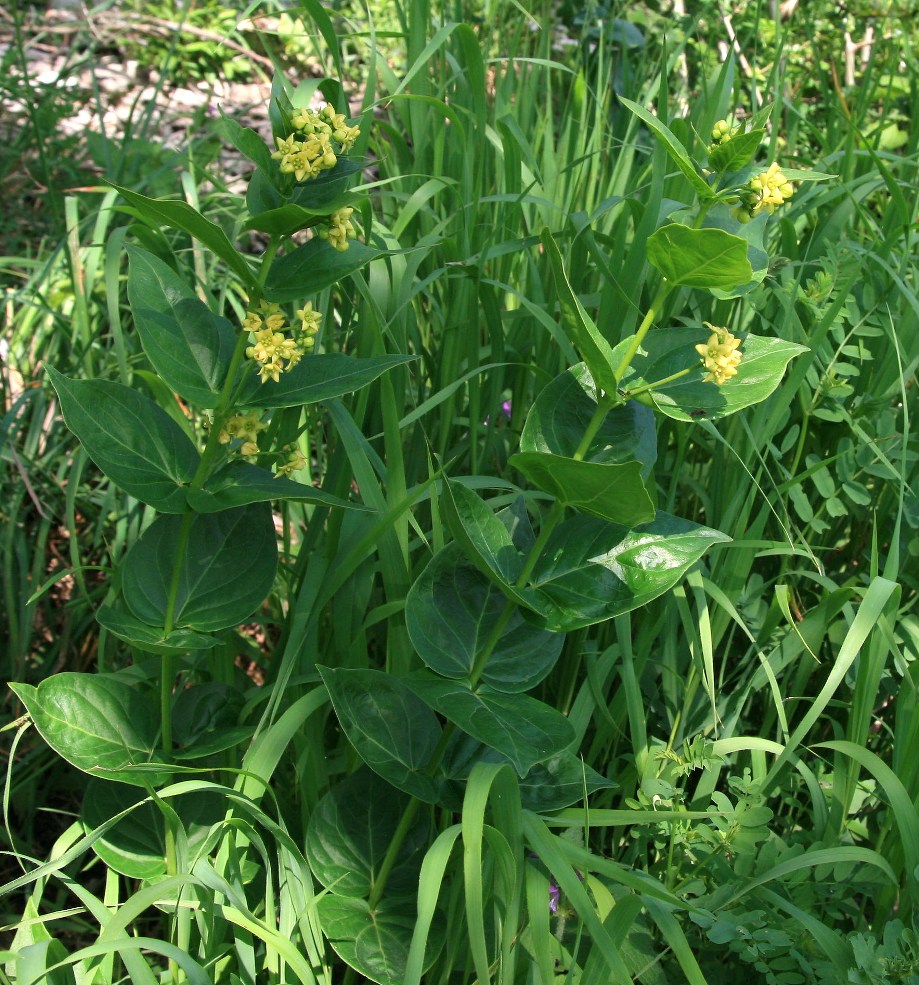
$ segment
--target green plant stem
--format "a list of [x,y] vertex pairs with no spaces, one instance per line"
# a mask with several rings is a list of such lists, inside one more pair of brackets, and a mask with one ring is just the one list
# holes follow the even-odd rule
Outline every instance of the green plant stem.
[[695,367],[689,367],[652,383],[647,384],[634,390],[627,391],[624,395],[626,399],[631,399],[638,395],[661,387],[692,372]]
[[418,797],[412,797],[402,816],[385,855],[378,874],[370,893],[368,900],[368,905],[371,911],[378,905],[399,851],[410,828],[416,814],[422,802]]
[[630,343],[623,358],[614,372],[617,383],[621,380],[630,365],[647,333],[650,329],[664,302],[672,288],[666,281],[662,281],[654,298]]

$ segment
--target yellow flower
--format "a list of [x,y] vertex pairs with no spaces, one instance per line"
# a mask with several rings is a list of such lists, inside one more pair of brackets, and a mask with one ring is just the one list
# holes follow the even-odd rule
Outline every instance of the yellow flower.
[[[344,114],[336,113],[328,103],[318,112],[305,108],[294,110],[291,119],[291,124],[297,132],[285,138],[276,138],[277,150],[271,156],[278,161],[281,172],[292,174],[298,182],[315,177],[323,171],[336,167],[339,153],[348,153],[361,132],[359,126],[348,126]],[[333,140],[339,147],[333,146]]]
[[739,350],[741,340],[733,336],[727,329],[704,322],[705,326],[712,331],[707,343],[695,345],[695,349],[702,358],[702,364],[706,372],[702,379],[706,382],[713,382],[720,386],[737,374],[737,368],[742,359],[742,354]]
[[259,448],[257,443],[258,433],[267,427],[267,424],[263,423],[257,413],[253,412],[249,414],[232,416],[226,420],[218,436],[220,443],[227,444],[234,438],[243,439],[239,451],[244,456],[251,456],[259,454]]
[[353,238],[356,234],[355,228],[349,219],[355,209],[348,207],[344,207],[331,214],[328,218],[328,227],[317,227],[317,235],[326,240],[340,253],[348,249],[348,239]]
[[778,164],[773,161],[768,170],[751,180],[748,186],[749,190],[743,199],[744,206],[750,217],[757,215],[762,210],[772,213],[776,207],[782,205],[794,192],[794,187],[780,170]]
[[288,454],[286,462],[282,465],[275,465],[276,477],[289,476],[291,472],[302,470],[306,465],[306,458],[299,449],[294,449]]
[[322,317],[321,313],[313,310],[312,302],[307,302],[304,307],[296,312],[296,317],[301,320],[301,333],[309,338],[318,334]]

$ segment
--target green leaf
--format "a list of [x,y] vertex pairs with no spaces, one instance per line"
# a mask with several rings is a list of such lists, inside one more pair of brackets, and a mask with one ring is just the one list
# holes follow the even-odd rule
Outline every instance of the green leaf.
[[669,128],[642,106],[619,95],[620,101],[635,115],[649,127],[654,135],[664,147],[671,158],[690,183],[697,195],[704,200],[713,198],[713,190],[698,172],[695,165],[686,150]]
[[576,735],[571,722],[557,710],[527,695],[502,693],[483,685],[472,691],[466,682],[449,681],[423,673],[416,673],[404,680],[423,701],[466,733],[501,753],[513,764],[519,776],[524,776],[536,763],[550,759],[564,750],[575,741]]
[[677,223],[671,223],[656,230],[647,240],[647,255],[649,263],[657,269],[672,286],[680,286],[729,290],[746,283],[752,279],[752,268],[747,257],[747,242],[743,239],[719,229],[693,228]]
[[[243,696],[234,686],[215,681],[211,681],[183,688],[176,697],[172,712],[173,736],[175,743],[180,747],[203,747],[212,737],[214,733],[224,733],[229,729],[236,729],[244,704]],[[251,733],[252,729],[242,729],[243,734]]]
[[546,628],[558,632],[565,632],[591,625],[639,608],[675,586],[712,545],[729,541],[729,537],[717,531],[658,511],[655,521],[631,529],[592,517],[576,515],[565,520],[551,534],[525,592],[530,607],[542,616]]
[[307,209],[301,205],[288,204],[262,212],[252,217],[245,225],[245,229],[262,231],[274,235],[288,235],[296,231],[315,225],[333,212],[346,207],[355,208],[362,200],[361,196],[345,192],[322,205]]
[[318,667],[341,725],[350,742],[367,765],[394,786],[428,803],[436,803],[439,798],[438,784],[425,771],[441,737],[442,729],[430,709],[398,679],[380,671]]
[[221,110],[221,117],[216,126],[217,132],[225,139],[231,142],[236,149],[253,163],[262,174],[270,180],[276,176],[281,177],[278,164],[271,156],[272,150],[259,133],[252,129],[243,127],[235,120],[224,115]]
[[65,421],[84,446],[88,454],[101,471],[127,493],[165,513],[180,513],[186,508],[185,487],[190,484],[200,460],[198,451],[176,422],[147,397],[122,384],[99,380],[73,381],[47,366],[47,371],[58,394]]
[[612,356],[612,348],[583,307],[570,285],[565,272],[560,250],[548,229],[542,229],[541,238],[545,251],[551,262],[557,288],[564,306],[568,308],[571,315],[565,322],[566,331],[589,369],[592,376],[607,393],[615,393],[617,384],[614,371],[616,366]]
[[171,389],[196,406],[210,408],[216,405],[225,382],[239,332],[227,320],[216,315],[186,288],[183,281],[165,264],[149,253],[135,248],[129,251],[130,259],[128,294],[138,332],[145,352],[154,368]]
[[269,381],[262,383],[253,369],[239,397],[239,406],[274,408],[292,407],[327,400],[353,392],[371,383],[388,370],[415,360],[414,356],[391,355],[362,358],[352,357],[337,352],[307,355],[289,371],[282,374],[278,382]]
[[175,564],[180,564],[173,616],[174,626],[209,632],[237,625],[251,615],[271,589],[277,565],[276,537],[270,509],[266,504],[253,504],[214,514],[190,514],[184,517],[159,516],[128,552],[122,565],[122,591],[125,602],[137,618],[151,625],[164,625]]
[[354,273],[372,260],[384,255],[386,251],[370,247],[362,243],[352,241],[346,251],[338,251],[323,239],[317,237],[275,261],[271,266],[264,289],[264,295],[267,300],[277,302],[302,301]]
[[475,493],[462,484],[444,477],[441,501],[443,510],[452,534],[467,558],[510,597],[522,601],[523,596],[513,587],[522,570],[522,559],[512,540],[511,534],[507,527]]
[[236,461],[226,465],[210,476],[201,490],[193,490],[188,492],[188,503],[194,510],[204,513],[219,512],[234,507],[252,503],[279,500],[314,503],[318,505],[366,511],[368,507],[341,499],[309,485],[276,475],[267,470],[246,462]]
[[[306,853],[312,872],[319,882],[340,896],[366,897],[377,878],[381,864],[410,799],[366,767],[355,773],[339,782],[322,798],[310,817],[306,839]],[[429,841],[429,823],[425,812],[419,812],[406,834],[386,884],[386,900],[415,896],[418,886],[418,872]]]
[[169,776],[151,767],[164,765],[155,755],[160,725],[156,701],[113,675],[64,672],[45,679],[37,687],[11,682],[10,687],[22,701],[40,734],[52,749],[78,769],[89,774],[143,786],[147,782],[157,785]]
[[[409,900],[392,900],[385,897],[371,910],[366,900],[326,895],[317,900],[317,912],[323,932],[340,958],[367,980],[384,985],[404,985],[407,961],[416,921],[415,904]],[[446,927],[442,914],[437,914],[428,933],[422,967],[424,972],[433,964],[446,939]]]
[[165,225],[187,233],[204,245],[227,264],[249,288],[255,288],[257,284],[255,276],[247,263],[228,238],[221,227],[207,219],[186,202],[175,200],[164,201],[152,199],[117,185],[112,184],[122,197],[143,217],[154,221],[156,225]]
[[[405,612],[406,625],[412,643],[425,665],[440,675],[453,679],[468,678],[479,654],[502,618],[507,601],[498,587],[463,556],[457,544],[450,544],[435,555],[408,593]],[[516,609],[503,629],[482,674],[482,680],[498,692],[525,692],[543,680],[555,665],[564,643],[564,636],[547,632],[527,623]]]
[[334,168],[323,172],[317,177],[297,185],[294,189],[290,199],[293,204],[309,210],[324,210],[328,213],[333,210],[329,205],[344,194],[352,177],[363,170],[367,162],[359,158],[339,157],[338,162]]
[[703,228],[719,228],[746,241],[747,245],[747,257],[753,273],[750,280],[729,290],[710,288],[713,295],[721,299],[731,299],[748,293],[762,283],[768,271],[769,257],[765,249],[764,237],[771,216],[765,210],[745,224],[741,224],[734,216],[732,210],[726,205],[719,203],[713,207],[705,217]]
[[[631,364],[622,382],[624,389],[633,390],[653,381],[661,380],[684,369],[698,367],[698,369],[653,391],[650,396],[658,409],[669,418],[685,421],[713,420],[733,413],[764,400],[777,388],[791,359],[808,350],[803,346],[780,339],[746,335],[742,345],[743,358],[735,376],[722,386],[703,381],[700,357],[694,348],[696,344],[704,343],[710,333],[704,327],[699,329],[687,328],[654,330],[646,336],[642,348]],[[624,353],[625,343],[616,348]]]
[[642,479],[641,463],[607,464],[579,461],[537,452],[514,454],[508,463],[525,475],[530,482],[552,495],[562,503],[583,512],[629,526],[648,521],[654,517],[654,506]]
[[19,985],[75,985],[76,980],[73,964],[66,964],[50,972],[46,970],[68,960],[68,951],[60,941],[50,937],[13,949],[12,953],[15,958],[15,969],[12,979]]
[[754,158],[762,142],[765,133],[764,129],[756,129],[743,133],[739,133],[727,141],[712,149],[709,155],[709,166],[711,170],[723,174],[737,171],[747,166]]
[[186,629],[177,629],[165,637],[163,626],[156,627],[146,624],[124,609],[117,607],[102,605],[96,613],[97,621],[115,636],[146,652],[179,654],[212,648],[221,641],[216,637],[199,633]]
[[[163,812],[151,801],[143,802],[147,795],[126,784],[91,779],[86,788],[81,811],[81,821],[88,832],[131,807],[136,808],[93,843],[92,849],[108,867],[131,879],[152,880],[166,874],[166,851]],[[198,789],[193,795],[170,799],[170,803],[182,822],[188,850],[193,853],[203,845],[214,826],[226,816],[226,802],[222,794]]]
[[[559,810],[583,801],[585,793],[590,794],[602,789],[616,788],[617,784],[599,774],[571,752],[562,752],[543,762],[535,764],[518,782],[522,805],[527,810],[547,813]],[[475,765],[480,762],[493,763],[510,762],[505,756],[463,733],[455,733],[455,741],[448,747],[443,769],[450,783],[445,792],[444,806],[454,810],[461,810],[466,781]]]

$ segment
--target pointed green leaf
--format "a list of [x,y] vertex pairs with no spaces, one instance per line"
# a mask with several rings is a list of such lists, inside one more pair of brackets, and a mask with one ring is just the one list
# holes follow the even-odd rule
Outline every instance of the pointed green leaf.
[[294,232],[315,225],[333,212],[346,207],[356,208],[363,198],[347,191],[323,204],[310,208],[294,204],[288,204],[262,212],[254,216],[246,223],[244,228],[266,232],[273,235],[288,235]]
[[239,399],[239,406],[273,408],[293,407],[327,400],[353,392],[371,383],[389,369],[414,361],[414,356],[391,355],[363,358],[357,358],[338,353],[323,353],[306,356],[289,371],[283,374],[278,382],[269,381],[262,383],[254,370],[250,373]]
[[[235,687],[216,681],[209,681],[183,688],[176,697],[172,709],[173,739],[180,749],[202,748],[206,744],[210,745],[215,734],[223,734],[231,729],[236,730],[244,704],[243,694]],[[251,734],[252,729],[244,728],[242,734]]]
[[159,732],[158,704],[151,697],[113,675],[68,673],[47,677],[38,687],[17,683],[9,684],[25,707],[42,737],[55,752],[82,772],[143,786],[146,781],[156,785],[168,776],[152,768],[163,764],[155,755]]
[[175,565],[180,564],[173,618],[174,626],[209,632],[237,625],[251,615],[271,589],[277,565],[277,545],[270,508],[265,504],[253,504],[214,514],[191,514],[185,517],[159,516],[128,552],[122,565],[122,591],[125,602],[137,618],[151,625],[164,625]]
[[474,691],[464,682],[444,680],[425,673],[418,673],[404,679],[410,688],[427,704],[462,730],[507,757],[520,776],[524,776],[536,763],[550,759],[566,749],[576,738],[574,728],[568,719],[557,710],[527,695],[500,693],[483,684]]
[[671,223],[660,228],[647,239],[647,261],[657,269],[672,286],[681,286],[730,290],[751,280],[752,268],[747,257],[747,242],[743,239],[719,229],[694,228],[677,223]]
[[225,381],[239,333],[227,320],[216,315],[185,286],[183,281],[166,264],[145,251],[134,248],[129,251],[130,259],[128,294],[136,326],[145,352],[154,368],[171,389],[196,406],[210,408],[216,405]]
[[426,770],[443,732],[435,716],[425,704],[397,678],[380,671],[318,667],[341,725],[350,742],[367,765],[394,786],[428,803],[436,803],[439,797],[438,786]]
[[165,513],[180,513],[186,508],[185,487],[191,482],[200,459],[197,449],[177,424],[158,406],[140,393],[122,384],[99,380],[73,381],[48,367],[47,371],[58,394],[65,421],[80,440],[90,457],[103,473],[127,493]]
[[629,110],[646,124],[664,147],[671,158],[688,180],[696,193],[703,200],[713,198],[713,190],[698,172],[695,165],[686,150],[670,129],[655,116],[639,104],[620,96],[620,100]]
[[359,510],[368,510],[364,505],[340,499],[312,486],[281,476],[249,463],[237,461],[226,465],[210,476],[201,490],[196,490],[188,492],[188,504],[197,511],[204,513],[218,512],[234,507],[252,503],[279,500],[314,503],[318,505]]
[[384,255],[386,251],[371,247],[359,242],[351,241],[347,250],[339,251],[317,236],[274,262],[270,270],[264,289],[264,295],[267,300],[277,302],[302,301],[354,273],[372,260]]
[[720,203],[711,209],[705,218],[704,228],[719,228],[746,241],[747,245],[747,257],[753,272],[750,281],[728,290],[717,288],[710,288],[713,295],[721,299],[728,299],[741,296],[748,293],[762,283],[768,271],[769,257],[765,249],[764,238],[770,215],[763,211],[745,224],[741,224],[735,217],[732,210],[726,205]]
[[617,385],[614,372],[615,364],[612,358],[612,348],[583,307],[570,285],[565,272],[560,250],[548,229],[543,229],[541,236],[542,243],[553,269],[556,285],[563,304],[571,314],[565,325],[566,329],[581,357],[587,365],[593,378],[607,393],[615,393]]
[[[405,614],[406,625],[413,645],[421,658],[430,669],[446,678],[467,679],[473,669],[477,655],[482,651],[503,615],[507,599],[495,584],[463,556],[457,544],[450,544],[435,555],[407,594]],[[549,633],[526,622],[516,610],[503,629],[482,674],[482,680],[498,692],[525,692],[537,684],[554,668],[564,642],[563,635]]]
[[[317,911],[322,931],[340,958],[366,980],[384,985],[404,985],[407,961],[417,917],[414,902],[410,900],[391,900],[385,897],[371,910],[366,900],[330,895],[318,898]],[[425,972],[433,963],[442,948],[446,938],[444,915],[437,913],[428,933],[422,967]]]
[[[409,796],[396,789],[368,768],[363,768],[337,784],[322,798],[310,817],[306,839],[306,853],[312,872],[319,882],[340,896],[366,897],[375,882],[385,855],[409,802]],[[426,813],[422,811],[417,814],[404,839],[386,885],[386,899],[414,897],[417,892],[419,871],[424,853],[429,843],[429,823]]]
[[744,133],[739,133],[725,142],[712,149],[709,155],[709,169],[722,174],[736,172],[747,166],[754,158],[762,142],[765,133],[764,129],[755,129]]
[[543,617],[546,628],[559,632],[565,632],[591,625],[636,609],[674,587],[711,546],[729,541],[729,537],[715,530],[658,511],[655,521],[630,529],[592,517],[574,515],[560,524],[551,535],[531,578],[526,594],[531,608]]
[[[673,419],[686,421],[713,420],[733,413],[766,399],[778,386],[791,359],[808,350],[804,347],[781,339],[746,335],[741,346],[743,357],[736,376],[722,386],[702,380],[703,373],[700,358],[694,347],[705,342],[710,332],[703,328],[658,329],[648,334],[639,353],[632,362],[622,382],[623,388],[631,390],[667,377],[683,369],[692,368],[692,372],[653,391],[651,396],[660,411]],[[625,352],[625,346],[621,344],[616,350]]]
[[216,637],[199,633],[186,629],[177,629],[165,637],[163,626],[154,627],[145,623],[126,610],[119,607],[101,606],[96,615],[97,621],[115,636],[146,652],[176,654],[212,648],[221,641]]
[[256,279],[250,267],[230,241],[221,227],[206,218],[184,201],[152,199],[125,188],[112,184],[122,197],[143,217],[154,220],[156,225],[163,224],[187,233],[200,242],[226,263],[250,289],[256,287]]

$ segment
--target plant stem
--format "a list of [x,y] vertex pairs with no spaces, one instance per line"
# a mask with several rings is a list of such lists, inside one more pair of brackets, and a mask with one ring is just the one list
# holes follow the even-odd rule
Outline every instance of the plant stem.
[[421,800],[416,797],[412,797],[401,818],[391,841],[368,899],[368,905],[372,911],[379,903],[399,851],[421,804]]
[[644,338],[651,327],[655,318],[659,313],[663,303],[672,288],[664,279],[660,285],[656,294],[650,305],[623,358],[614,372],[617,383],[621,380],[635,356]]

